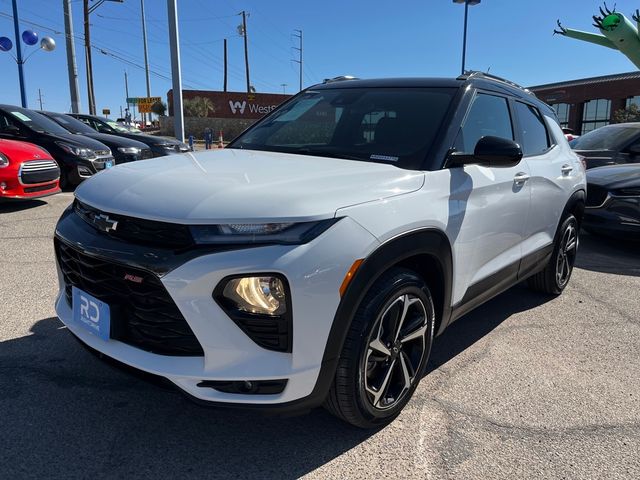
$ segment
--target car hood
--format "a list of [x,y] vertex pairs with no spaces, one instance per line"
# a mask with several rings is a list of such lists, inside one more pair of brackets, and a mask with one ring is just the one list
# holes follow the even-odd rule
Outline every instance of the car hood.
[[83,133],[80,135],[94,139],[114,148],[123,147],[134,147],[142,149],[146,149],[149,148],[147,144],[131,139],[115,135],[101,133],[95,132],[96,133]]
[[144,143],[148,145],[165,144],[175,145],[180,143],[175,138],[169,137],[157,136],[139,133],[118,133],[118,136],[138,141]]
[[602,149],[598,150],[581,150],[575,149],[575,153],[588,158],[612,158],[616,156],[617,152],[613,150]]
[[109,148],[103,143],[87,136],[69,133],[70,134],[49,134],[49,137],[55,141],[61,141],[80,147],[85,148],[89,148],[93,150],[108,150]]
[[179,223],[194,224],[225,222],[304,221],[332,217],[339,208],[404,194],[420,189],[424,181],[424,173],[405,170],[389,165],[357,161],[279,153],[225,149],[212,151],[168,156],[147,161],[123,164],[103,172],[82,183],[76,191],[76,197],[81,201],[103,211],[147,219]]
[[633,187],[640,187],[640,162],[633,164],[628,164],[607,166],[591,169],[587,171],[587,179],[588,183],[605,187],[611,189],[615,189]]

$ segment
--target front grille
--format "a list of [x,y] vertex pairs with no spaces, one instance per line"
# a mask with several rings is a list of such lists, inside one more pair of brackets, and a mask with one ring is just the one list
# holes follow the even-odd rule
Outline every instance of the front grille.
[[56,162],[51,160],[34,160],[22,163],[20,170],[20,179],[22,183],[26,185],[50,182],[59,178],[60,174],[60,170]]
[[57,183],[51,183],[49,184],[41,185],[33,187],[26,187],[23,189],[25,193],[34,193],[47,190],[54,188],[55,188],[56,184]]
[[144,149],[142,149],[140,156],[141,159],[148,159],[153,157],[153,152],[148,148]]
[[608,194],[608,190],[601,186],[592,184],[588,184],[587,188],[587,192],[586,207],[598,207],[602,206],[605,202],[607,198]]
[[[94,257],[75,249],[56,239],[55,248],[58,262],[64,278],[66,301],[72,307],[72,285],[109,304],[111,317],[111,338],[153,353],[177,356],[200,356],[204,354],[201,346],[190,327],[158,278],[152,273]],[[134,280],[125,280],[126,277]]]
[[97,229],[95,221],[96,216],[103,215],[108,215],[109,219],[118,223],[116,229],[104,234],[134,243],[164,248],[179,249],[192,247],[194,243],[188,227],[184,225],[140,219],[126,216],[103,212],[76,200],[74,208],[76,213],[91,226]]
[[111,151],[109,150],[94,150],[95,153],[97,157],[111,157]]

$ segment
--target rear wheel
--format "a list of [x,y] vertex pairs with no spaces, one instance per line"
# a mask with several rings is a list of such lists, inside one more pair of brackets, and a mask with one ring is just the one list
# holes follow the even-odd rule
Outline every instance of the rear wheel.
[[549,294],[560,295],[567,285],[571,276],[575,262],[579,243],[578,234],[579,228],[577,220],[573,215],[569,215],[565,219],[559,229],[555,246],[550,260],[545,269],[529,278],[527,282],[530,288]]
[[420,277],[410,270],[394,268],[382,276],[371,288],[361,303],[353,319],[326,404],[327,409],[336,416],[358,427],[369,428],[385,425],[393,420],[408,402],[424,373],[432,346],[434,319],[434,305],[427,285]]

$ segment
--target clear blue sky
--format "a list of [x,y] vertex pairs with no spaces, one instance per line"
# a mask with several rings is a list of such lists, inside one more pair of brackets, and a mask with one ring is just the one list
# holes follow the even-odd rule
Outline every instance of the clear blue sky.
[[[308,85],[336,75],[349,74],[364,78],[398,76],[457,76],[460,68],[464,7],[447,0],[377,2],[358,0],[326,0],[322,2],[302,2],[298,0],[178,0],[184,88],[222,90],[222,39],[228,37],[230,66],[229,90],[243,91],[245,83],[242,41],[235,30],[241,19],[236,14],[244,9],[250,13],[248,24],[251,80],[259,92],[282,92],[281,84],[286,82],[288,94],[298,90],[297,64],[289,61],[295,57],[293,29],[302,29],[304,33],[305,72],[304,84]],[[594,0],[530,1],[482,0],[482,4],[470,8],[467,68],[490,71],[525,85],[531,85],[591,76],[633,71],[635,67],[621,53],[552,34],[557,18],[567,27],[594,31],[591,18],[603,2]],[[124,4],[106,2],[91,16],[93,44],[108,51],[110,56],[93,51],[97,109],[108,108],[115,114],[125,104],[124,71],[128,71],[130,96],[145,96],[144,70],[131,64],[144,65],[139,0],[124,0]],[[67,111],[70,107],[65,48],[62,0],[18,0],[22,30],[30,28],[42,35],[52,35],[59,47],[52,53],[38,52],[24,65],[29,106],[36,109],[38,88],[42,89],[45,109]],[[171,87],[166,0],[145,0],[148,29],[152,95],[164,97]],[[7,53],[0,52],[0,103],[20,103],[16,64]],[[82,37],[82,0],[72,0],[82,108],[87,109],[85,70]],[[14,37],[10,0],[0,0],[0,36]],[[640,1],[617,0],[617,10],[630,17]]]

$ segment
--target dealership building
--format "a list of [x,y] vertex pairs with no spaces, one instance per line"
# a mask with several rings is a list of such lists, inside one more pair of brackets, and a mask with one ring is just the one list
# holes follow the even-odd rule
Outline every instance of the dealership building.
[[576,134],[583,134],[602,126],[607,125],[613,121],[614,112],[626,108],[634,102],[640,108],[640,71],[581,79],[529,87],[540,99],[553,106],[563,127],[571,128]]
[[[257,120],[261,118],[290,97],[292,95],[280,94],[233,92],[214,91],[204,90],[183,90],[183,100],[200,98],[208,100],[209,109],[206,116],[189,116],[189,112],[185,111],[185,136],[193,135],[197,138],[203,138],[205,129],[212,129],[217,139],[218,133],[222,130],[225,140],[232,139]],[[161,125],[162,133],[167,134],[173,133],[173,90],[167,91],[168,117],[161,118]]]

